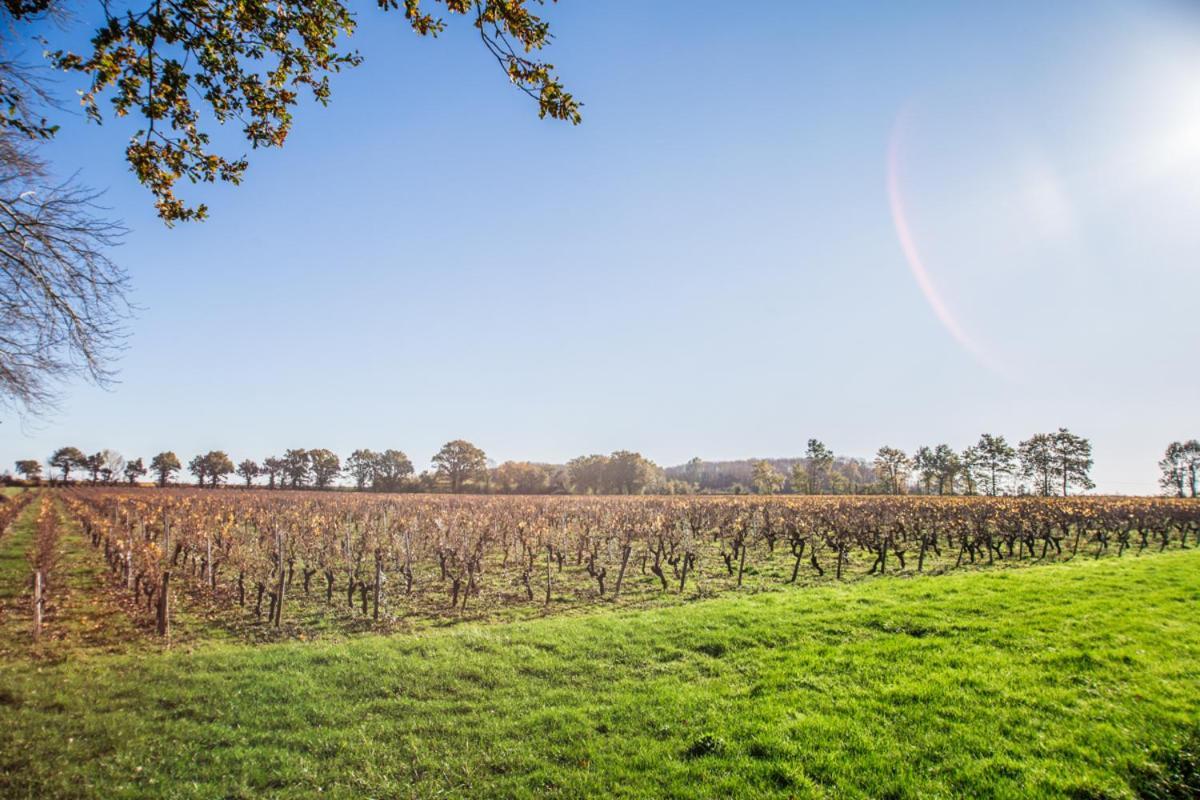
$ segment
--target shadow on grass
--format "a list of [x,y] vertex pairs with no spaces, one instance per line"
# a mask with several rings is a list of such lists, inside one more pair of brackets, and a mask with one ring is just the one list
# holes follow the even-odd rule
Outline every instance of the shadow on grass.
[[1200,800],[1200,723],[1196,723],[1184,736],[1168,745],[1152,749],[1147,764],[1135,772],[1131,784],[1139,800]]

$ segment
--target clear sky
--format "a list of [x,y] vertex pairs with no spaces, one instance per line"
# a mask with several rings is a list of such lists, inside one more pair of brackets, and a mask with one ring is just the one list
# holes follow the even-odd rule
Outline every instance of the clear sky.
[[354,42],[367,63],[336,78],[330,107],[304,106],[285,149],[254,153],[245,185],[203,191],[213,219],[166,230],[121,158],[131,126],[69,122],[49,154],[65,174],[77,168],[133,230],[117,257],[131,274],[140,311],[114,389],[73,385],[59,412],[36,424],[3,421],[0,456],[45,458],[56,446],[111,447],[132,458],[172,448],[184,458],[215,447],[256,460],[291,447],[405,449],[420,470],[446,439],[469,438],[495,458],[552,461],[627,447],[667,465],[687,460],[799,455],[814,436],[841,454],[868,457],[881,445],[972,444],[984,430],[1017,439],[1063,425],[1092,439],[1100,491],[1155,492],[1156,463],[1168,440],[1200,436],[1196,303],[1200,281],[1200,19],[1175,2],[717,3],[565,0],[547,11],[558,39],[546,54],[585,107],[581,127],[540,120],[463,23],[439,40],[416,39],[401,20],[363,3]]

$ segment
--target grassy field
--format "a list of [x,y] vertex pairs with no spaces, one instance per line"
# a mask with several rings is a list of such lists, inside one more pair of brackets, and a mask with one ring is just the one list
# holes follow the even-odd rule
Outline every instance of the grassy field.
[[556,618],[512,624],[468,625],[416,634],[256,645],[196,637],[166,650],[129,625],[92,554],[72,528],[64,532],[66,592],[50,619],[57,633],[31,651],[20,620],[24,573],[17,556],[29,538],[29,513],[0,540],[0,797],[883,797],[1194,797],[1200,686],[1200,550],[913,579],[889,578],[755,595],[732,595],[670,607]]

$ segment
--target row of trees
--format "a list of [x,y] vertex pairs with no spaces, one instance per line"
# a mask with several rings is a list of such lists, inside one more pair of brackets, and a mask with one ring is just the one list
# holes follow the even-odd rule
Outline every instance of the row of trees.
[[[434,471],[413,480],[414,467],[405,453],[392,449],[379,452],[363,449],[354,451],[344,465],[338,455],[327,449],[289,449],[281,456],[272,456],[257,462],[248,458],[236,464],[225,451],[216,450],[194,456],[187,464],[187,469],[200,487],[216,487],[224,484],[235,474],[249,487],[262,480],[268,488],[329,488],[343,476],[349,478],[358,490],[399,491],[415,488],[434,489],[441,483],[453,493],[475,488],[474,483],[487,483],[488,464],[485,452],[468,442],[457,439],[446,444],[432,460]],[[136,483],[149,473],[160,487],[173,483],[185,466],[174,451],[165,451],[154,456],[146,467],[141,458],[128,461],[114,451],[107,449],[89,456],[75,446],[57,449],[47,462],[52,470],[57,470],[62,481],[69,484],[74,472],[80,471],[89,476],[92,484]],[[15,463],[17,470],[26,481],[37,482],[43,478],[42,464],[35,460],[21,460]]]
[[[109,484],[125,481],[132,485],[136,483],[148,472],[141,458],[128,461],[116,451],[106,449],[87,456],[79,448],[71,447],[59,448],[48,460],[50,468],[61,470],[64,482],[69,480],[71,472],[78,469],[90,475],[92,484],[104,483]],[[37,483],[42,479],[42,464],[36,460],[26,459],[15,462],[16,471],[27,481]]]
[[919,448],[911,457],[896,448],[881,447],[876,456],[876,471],[882,476],[888,493],[899,494],[907,490],[912,480],[923,494],[985,494],[993,496],[1010,493],[1066,496],[1073,490],[1088,490],[1095,487],[1090,475],[1093,464],[1091,441],[1064,428],[1051,433],[1038,433],[1012,447],[1003,436],[984,433],[978,442],[959,453],[946,444]]
[[[1061,427],[1057,432],[1037,434],[1013,447],[1001,435],[983,434],[977,443],[960,452],[945,444],[920,447],[911,455],[888,445],[879,449],[869,472],[847,468],[854,460],[837,459],[827,446],[815,439],[809,440],[805,458],[791,462],[787,474],[769,460],[752,461],[751,488],[756,493],[840,494],[855,493],[966,495],[1037,494],[1045,496],[1095,488],[1089,474],[1093,465],[1090,441]],[[848,479],[847,475],[868,478],[861,483]]]
[[[187,470],[195,477],[198,487],[215,487],[225,483],[231,475],[238,474],[249,487],[259,478],[267,478],[268,488],[328,488],[344,473],[339,457],[328,449],[291,449],[281,457],[269,457],[260,464],[248,458],[235,465],[226,451],[216,450],[195,456],[187,463]],[[113,484],[122,480],[135,485],[145,474],[151,474],[160,487],[174,482],[184,465],[174,451],[165,451],[152,457],[148,469],[140,458],[128,462],[115,451],[105,450],[89,456],[76,447],[63,447],[55,451],[47,462],[52,469],[58,470],[63,483],[70,483],[73,471],[84,470],[94,484]],[[393,489],[399,479],[412,472],[412,465],[402,452],[390,450],[377,456],[369,451],[356,451],[348,465],[360,469],[369,458],[372,488]],[[42,478],[42,465],[34,460],[16,461],[17,471],[28,481],[36,482]],[[361,478],[357,488],[366,488]]]
[[[409,491],[487,492],[521,494],[575,493],[595,494],[684,493],[690,488],[681,482],[665,480],[661,468],[637,453],[622,450],[609,455],[581,456],[564,466],[510,461],[493,468],[483,450],[466,440],[454,440],[444,445],[431,461],[431,470],[416,474],[411,460],[402,450],[355,450],[344,462],[329,449],[289,449],[281,456],[268,457],[259,462],[247,458],[236,464],[225,451],[216,450],[194,456],[186,465],[197,486],[216,487],[227,483],[234,474],[247,486],[262,485],[269,489],[329,489],[342,478],[350,480],[356,490],[388,492]],[[136,483],[149,473],[159,486],[171,485],[185,467],[174,451],[159,452],[146,467],[140,458],[128,462],[112,449],[89,455],[75,447],[62,447],[47,462],[65,484],[71,482],[72,474],[81,470],[93,484]],[[42,465],[36,460],[16,461],[17,470],[26,481],[36,482],[42,479]]]
[[[270,489],[328,489],[344,478],[360,491],[531,494],[682,494],[700,491],[751,491],[757,494],[900,494],[975,495],[1034,494],[1046,496],[1093,489],[1091,441],[1062,427],[1053,433],[1038,433],[1012,447],[1004,436],[984,433],[977,443],[959,452],[946,444],[920,447],[911,455],[891,446],[880,447],[872,464],[836,456],[822,441],[809,439],[804,458],[705,463],[697,458],[682,466],[664,470],[637,452],[628,451],[580,456],[563,465],[509,461],[493,467],[482,449],[462,439],[449,442],[432,458],[431,469],[416,475],[413,464],[404,451],[356,449],[344,462],[329,449],[293,449],[258,462],[248,458],[236,464],[226,452],[217,450],[193,457],[186,466],[198,486],[217,488],[236,474],[247,487],[262,485]],[[47,463],[68,483],[74,470],[84,471],[94,484],[136,483],[149,473],[160,487],[175,482],[184,465],[173,451],[158,453],[146,467],[141,458],[127,461],[112,449],[89,455],[74,447],[63,447],[52,455]],[[1160,464],[1163,490],[1178,497],[1197,496],[1200,441],[1172,442]],[[33,460],[21,460],[15,466],[27,481],[41,480],[42,464]],[[724,473],[745,477],[746,482],[719,483]]]
[[[809,439],[804,459],[785,460],[787,468],[785,473],[774,461],[762,459],[750,462],[752,470],[749,486],[758,494],[774,494],[783,491],[799,494],[857,494],[869,489],[874,482],[875,475],[864,469],[862,462],[854,459],[839,459],[827,445],[816,439]],[[732,487],[736,493],[744,488],[738,483]]]

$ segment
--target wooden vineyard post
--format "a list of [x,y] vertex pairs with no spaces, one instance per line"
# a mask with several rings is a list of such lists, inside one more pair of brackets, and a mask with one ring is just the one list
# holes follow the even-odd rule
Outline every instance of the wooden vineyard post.
[[277,586],[277,602],[275,608],[275,614],[274,627],[280,627],[285,588],[285,578],[283,542],[282,533],[276,522],[276,545],[279,556],[279,574]]
[[373,619],[378,622],[379,616],[379,608],[381,596],[381,587],[383,574],[382,565],[383,561],[381,553],[377,550],[375,554],[375,571],[373,593]]
[[215,577],[212,566],[212,537],[210,535],[206,537],[206,548],[205,565],[203,577],[210,586],[211,589],[215,589]]
[[40,638],[44,606],[43,585],[42,571],[38,570],[34,572],[33,615],[34,620],[33,637],[36,642]]
[[170,627],[169,622],[170,605],[169,602],[169,583],[170,571],[165,571],[162,576],[162,581],[159,594],[156,611],[156,630],[157,634],[164,637],[169,636]]
[[133,530],[127,519],[125,524],[126,554],[126,578],[127,588],[132,591],[136,591],[135,582],[135,570],[133,540]]

